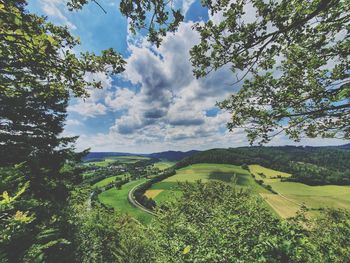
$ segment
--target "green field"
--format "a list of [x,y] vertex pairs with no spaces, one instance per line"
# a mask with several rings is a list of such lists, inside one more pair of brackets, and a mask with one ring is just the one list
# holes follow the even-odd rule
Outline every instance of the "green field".
[[248,171],[243,169],[239,166],[224,164],[209,164],[205,163],[201,164],[196,164],[185,167],[180,169],[176,171],[176,175],[170,177],[166,179],[161,182],[155,184],[149,189],[153,190],[158,189],[163,190],[153,199],[159,204],[178,196],[181,195],[178,182],[186,182],[193,183],[199,180],[203,182],[207,182],[213,180],[222,181],[228,183],[233,183],[236,177],[236,184],[241,187],[253,189],[254,192],[258,192],[267,193],[267,191],[255,182]]
[[113,156],[111,157],[105,158],[112,161],[112,162],[117,161],[121,162],[122,163],[136,163],[138,161],[142,160],[146,160],[150,159],[148,157],[138,156]]
[[275,177],[279,176],[284,178],[286,177],[290,177],[291,175],[292,174],[282,172],[267,168],[264,167],[259,165],[249,165],[249,169],[251,173],[257,176],[259,176],[259,173],[263,173],[266,177],[266,178],[270,179],[271,177]]
[[145,160],[149,159],[148,157],[138,156],[109,156],[111,157],[107,157],[100,161],[89,162],[85,162],[85,165],[90,166],[106,167],[112,163],[118,161],[121,163],[136,163],[136,162],[141,160]]
[[154,167],[159,169],[162,170],[163,170],[172,166],[177,162],[164,161],[160,161],[162,162],[158,162],[154,164]]
[[135,218],[142,223],[146,224],[150,222],[152,218],[151,215],[136,208],[131,205],[128,201],[128,194],[131,189],[135,186],[141,183],[146,181],[146,179],[138,179],[140,180],[133,181],[126,184],[120,189],[113,188],[103,192],[98,195],[98,200],[102,203],[110,207],[112,207],[117,211],[121,213],[125,213]]
[[[296,211],[303,205],[311,209],[316,209],[329,207],[338,208],[350,208],[350,186],[325,185],[323,186],[310,186],[305,184],[294,182],[283,182],[279,179],[271,179],[278,174],[282,175],[289,175],[284,173],[270,169],[257,165],[250,165],[249,167],[251,172],[260,179],[271,186],[279,195],[275,195],[267,194],[268,195],[261,194],[266,201],[271,205],[281,217],[289,217],[295,215]],[[257,174],[263,172],[267,178],[260,178]]]
[[112,182],[117,178],[123,178],[124,176],[124,174],[120,175],[118,175],[109,177],[102,180],[96,183],[92,186],[93,188],[106,186],[107,185]]
[[84,163],[85,165],[90,166],[106,167],[112,163],[116,161],[111,159],[105,158],[107,159],[105,159],[101,161],[88,162]]

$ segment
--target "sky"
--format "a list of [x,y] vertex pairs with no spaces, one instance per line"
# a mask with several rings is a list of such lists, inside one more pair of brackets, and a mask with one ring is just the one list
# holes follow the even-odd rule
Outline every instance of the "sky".
[[[46,16],[48,20],[56,24],[68,26],[73,35],[80,38],[81,44],[74,52],[92,51],[98,54],[104,49],[113,48],[124,56],[127,63],[125,71],[121,74],[109,77],[102,73],[86,77],[100,80],[104,86],[102,90],[90,89],[90,96],[87,100],[75,99],[70,100],[64,135],[71,136],[78,135],[77,150],[89,148],[93,151],[107,151],[141,153],[147,153],[171,150],[202,150],[223,147],[236,147],[248,145],[245,133],[241,128],[230,132],[225,128],[231,114],[222,111],[215,106],[216,102],[222,101],[240,88],[233,85],[235,79],[227,66],[198,80],[192,74],[192,68],[189,59],[189,49],[199,42],[199,35],[191,28],[195,22],[206,21],[210,16],[207,9],[201,7],[200,0],[176,0],[175,5],[182,9],[185,19],[176,33],[170,33],[164,39],[161,46],[157,48],[148,43],[143,35],[133,35],[129,32],[127,19],[119,13],[119,0],[98,0],[107,12],[107,15],[92,1],[81,10],[72,12],[68,11],[64,0],[29,0],[28,9],[32,12]],[[291,141],[281,133],[271,141],[268,145],[333,145],[347,143],[337,139],[304,139],[298,143]],[[210,17],[215,20],[221,17]]]

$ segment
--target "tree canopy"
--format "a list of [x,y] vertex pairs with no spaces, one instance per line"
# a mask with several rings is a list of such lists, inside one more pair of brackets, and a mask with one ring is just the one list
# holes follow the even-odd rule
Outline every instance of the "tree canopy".
[[[72,50],[80,42],[71,35],[66,27],[55,26],[44,18],[30,13],[26,9],[26,1],[21,0],[11,1],[0,1],[0,155],[0,190],[2,194],[1,207],[1,225],[8,236],[1,239],[0,260],[14,262],[31,262],[35,259],[52,262],[58,259],[69,262],[69,244],[66,218],[64,214],[69,192],[81,179],[78,169],[74,167],[74,163],[79,160],[80,154],[75,153],[74,144],[76,138],[65,137],[61,135],[65,124],[67,104],[71,96],[88,97],[88,88],[101,88],[101,83],[94,79],[94,73],[101,72],[113,74],[123,71],[124,61],[120,55],[111,49],[103,51],[98,55],[89,52],[77,54]],[[18,227],[19,231],[11,232],[11,227]]]

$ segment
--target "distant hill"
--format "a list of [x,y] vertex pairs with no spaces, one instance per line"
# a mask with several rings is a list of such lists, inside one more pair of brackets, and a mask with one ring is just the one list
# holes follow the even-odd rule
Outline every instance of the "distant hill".
[[165,159],[171,161],[178,161],[184,158],[189,157],[197,153],[199,153],[199,151],[193,150],[185,152],[179,151],[170,151],[155,153],[150,154],[144,156],[153,157],[151,158]]
[[91,152],[83,158],[83,161],[85,161],[93,159],[102,159],[107,157],[116,156],[135,156],[136,154],[127,153],[117,152]]
[[338,146],[336,147],[343,149],[350,149],[350,143],[349,143],[347,144],[346,144]]
[[141,156],[160,159],[164,159],[170,161],[178,161],[184,158],[189,157],[199,152],[199,151],[192,150],[190,151],[185,152],[179,151],[170,151],[162,152],[147,154],[136,154],[132,153],[114,152],[91,152],[86,156],[83,159],[83,161],[95,160],[102,159],[107,157],[116,156]]

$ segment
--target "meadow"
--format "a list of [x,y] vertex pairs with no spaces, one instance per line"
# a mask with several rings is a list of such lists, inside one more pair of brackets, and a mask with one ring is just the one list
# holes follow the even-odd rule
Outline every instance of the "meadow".
[[114,208],[117,212],[127,214],[133,217],[142,223],[146,224],[150,222],[152,218],[151,215],[136,208],[129,203],[128,198],[128,194],[131,189],[135,186],[146,181],[147,180],[143,178],[138,180],[132,181],[122,186],[121,189],[112,188],[99,194],[97,199],[102,203],[110,207]]
[[123,177],[127,174],[121,174],[123,175],[118,175],[109,177],[104,179],[100,181],[99,181],[92,186],[94,188],[103,187],[114,181],[115,181],[116,178],[125,178]]
[[131,163],[135,163],[138,161],[142,160],[146,160],[150,159],[148,157],[138,156],[110,156],[98,161],[89,162],[85,162],[84,164],[90,166],[106,167],[115,162],[118,161],[121,163],[125,163],[126,164]]
[[177,162],[165,161],[161,161],[156,163],[155,162],[154,167],[159,169],[160,170],[164,170],[174,165]]
[[[282,177],[286,177],[290,176],[289,174],[263,167],[259,165],[249,165],[250,172],[255,175],[257,179],[263,180],[265,184],[270,185],[274,191],[278,192],[278,195],[270,193],[259,193],[273,209],[283,218],[287,218],[295,215],[302,205],[306,206],[311,212],[311,214],[315,214],[315,211],[325,208],[350,208],[350,186],[327,185],[319,186],[310,186],[302,183],[294,182],[284,182],[279,178],[275,178],[279,175]],[[261,177],[262,172],[266,177]]]
[[248,189],[251,189],[255,192],[269,193],[268,191],[256,183],[248,171],[243,169],[239,166],[224,164],[216,164],[202,163],[188,166],[177,170],[175,175],[153,185],[145,194],[153,198],[157,204],[161,204],[166,201],[173,199],[181,195],[181,189],[178,182],[184,182],[193,183],[199,180],[203,182],[207,182],[213,180],[229,183],[236,182],[237,186]]

